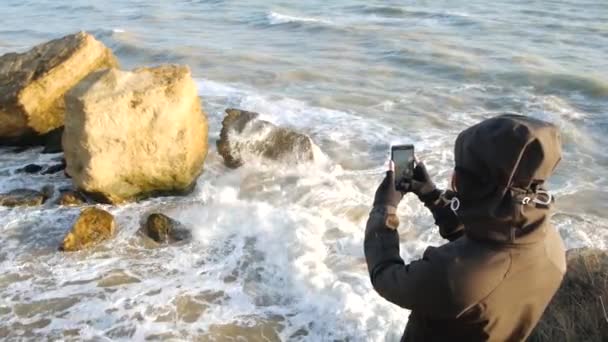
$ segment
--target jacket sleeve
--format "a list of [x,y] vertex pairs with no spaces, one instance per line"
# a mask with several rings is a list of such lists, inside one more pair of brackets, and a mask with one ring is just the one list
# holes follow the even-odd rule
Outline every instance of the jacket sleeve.
[[449,190],[443,191],[436,189],[434,191],[420,198],[424,204],[431,212],[435,220],[435,223],[439,228],[440,235],[444,238],[450,241],[454,241],[464,235],[464,227],[455,213],[450,208],[452,198],[455,197],[455,193]]
[[443,317],[446,313],[443,306],[447,304],[446,296],[449,292],[440,260],[434,257],[433,247],[428,248],[425,252],[423,258],[406,265],[399,254],[399,237],[396,229],[392,229],[386,224],[390,209],[380,207],[372,209],[366,228],[364,246],[365,256],[372,284],[375,290],[383,297],[389,301],[404,308],[431,315],[435,317]]

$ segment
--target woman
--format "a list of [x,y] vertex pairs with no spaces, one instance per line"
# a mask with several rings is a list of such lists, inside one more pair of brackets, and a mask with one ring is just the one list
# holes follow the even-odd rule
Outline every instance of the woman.
[[508,114],[488,119],[461,132],[455,143],[455,169],[452,183],[455,192],[441,192],[435,187],[421,162],[416,166],[415,174],[408,187],[431,211],[443,237],[450,241],[439,247],[428,247],[422,258],[406,265],[399,255],[398,219],[394,213],[404,193],[395,190],[393,170],[389,171],[376,192],[374,206],[366,227],[364,249],[372,283],[376,291],[387,300],[411,311],[402,341],[523,341],[529,336],[562,281],[566,269],[564,245],[559,234],[549,221],[552,196],[542,188],[561,158],[560,132],[554,125],[528,117]]

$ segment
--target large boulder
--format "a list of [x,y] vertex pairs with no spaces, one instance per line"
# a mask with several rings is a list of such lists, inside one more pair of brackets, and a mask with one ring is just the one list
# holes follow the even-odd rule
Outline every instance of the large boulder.
[[270,160],[291,163],[302,163],[314,160],[313,143],[309,136],[282,127],[278,127],[268,121],[260,120],[258,113],[231,108],[226,110],[227,114],[223,120],[220,138],[217,142],[218,151],[223,158],[226,165],[231,168],[236,168],[242,165],[248,157],[255,156],[262,157]]
[[66,113],[63,146],[67,164],[66,173],[72,177],[75,185],[98,201],[116,203],[143,198],[154,195],[182,194],[191,191],[202,169],[208,147],[207,140],[208,130],[206,114],[202,110],[196,87],[187,66],[166,65],[153,68],[142,68],[131,71],[107,69],[92,74],[66,94]]
[[108,212],[98,208],[92,207],[83,210],[71,230],[65,237],[59,249],[62,251],[76,251],[91,247],[111,238],[114,234],[116,225],[114,217]]
[[0,143],[9,144],[22,144],[43,143],[45,139],[36,139],[40,135],[46,133],[63,125],[64,117],[64,94],[80,81],[92,72],[101,68],[118,66],[117,61],[110,50],[88,33],[80,32],[39,45],[24,53],[10,53],[0,56]]
[[528,341],[540,342],[559,341],[586,341],[595,342],[608,341],[608,252],[597,249],[580,248],[567,251],[568,270],[560,289],[546,310],[541,320]]

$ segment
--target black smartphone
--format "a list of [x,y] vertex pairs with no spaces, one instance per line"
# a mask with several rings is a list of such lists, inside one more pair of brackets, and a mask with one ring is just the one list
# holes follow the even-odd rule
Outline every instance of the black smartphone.
[[393,145],[391,148],[391,158],[394,164],[395,170],[395,186],[397,190],[406,190],[404,187],[404,183],[408,183],[413,178],[413,174],[415,165],[414,146],[412,145]]

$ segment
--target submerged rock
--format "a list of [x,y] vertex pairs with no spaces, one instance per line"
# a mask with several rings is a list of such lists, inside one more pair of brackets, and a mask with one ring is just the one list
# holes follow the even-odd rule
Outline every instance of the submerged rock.
[[[242,317],[242,322],[235,321],[231,323],[211,324],[208,330],[203,336],[203,340],[216,341],[216,340],[235,341],[282,341],[280,333],[284,330],[286,323],[283,317],[276,315],[271,315],[268,317],[263,317],[253,315]],[[300,333],[304,335],[307,333]]]
[[137,69],[131,72],[109,69],[94,73],[80,83],[66,95],[66,113],[63,143],[67,165],[66,171],[72,178],[76,186],[100,201],[115,203],[139,199],[155,195],[167,195],[190,193],[201,171],[207,154],[207,133],[208,129],[206,115],[202,110],[195,83],[187,66],[164,65],[159,67]]
[[547,308],[541,320],[528,340],[534,342],[565,341],[608,341],[608,283],[608,251],[586,248],[568,250],[567,255],[568,269],[561,287]]
[[184,322],[188,323],[192,323],[197,321],[209,306],[198,301],[190,295],[182,295],[175,298],[174,302],[178,319]]
[[85,196],[81,193],[77,191],[75,191],[69,190],[71,191],[66,191],[61,193],[59,200],[58,198],[57,204],[64,206],[79,206],[87,203],[87,200]]
[[220,138],[217,142],[218,151],[223,158],[226,165],[231,168],[237,168],[245,162],[247,157],[253,155],[276,161],[282,161],[290,163],[300,163],[314,160],[313,143],[310,137],[286,128],[278,127],[271,123],[260,119],[258,113],[235,109],[226,109],[227,114],[223,120]]
[[62,163],[53,165],[49,167],[44,171],[42,173],[43,175],[54,174],[59,172],[65,170],[66,166],[66,164],[64,160]]
[[66,166],[65,160],[62,160],[59,164],[55,164],[50,166],[45,169],[42,165],[34,164],[29,164],[22,168],[15,171],[18,173],[24,173],[33,174],[40,173],[43,175],[54,174],[59,172],[65,170]]
[[25,303],[19,303],[14,306],[14,312],[18,317],[31,318],[39,315],[43,316],[51,316],[62,312],[68,309],[80,301],[76,298],[64,297],[52,298],[36,300]]
[[158,243],[172,243],[191,239],[191,232],[182,226],[181,223],[163,214],[158,213],[154,213],[149,215],[143,228],[146,235]]
[[10,53],[0,56],[0,144],[23,144],[28,145],[44,143],[39,136],[63,125],[64,117],[64,94],[80,81],[92,72],[101,68],[117,66],[117,61],[110,50],[88,33],[81,32],[41,44],[24,53]]
[[108,212],[101,209],[92,207],[84,209],[79,216],[70,232],[66,235],[59,249],[63,251],[76,251],[91,247],[111,238],[114,234],[116,224],[113,216]]
[[19,172],[27,173],[31,174],[40,172],[43,168],[42,166],[35,164],[30,164],[16,171]]
[[46,186],[40,191],[29,189],[18,189],[12,190],[4,194],[0,194],[0,205],[8,207],[33,206],[38,206],[43,204],[48,198],[52,197],[54,190],[52,186]]
[[103,277],[97,284],[98,287],[106,288],[141,282],[139,278],[130,275],[123,270],[113,270],[108,274]]

